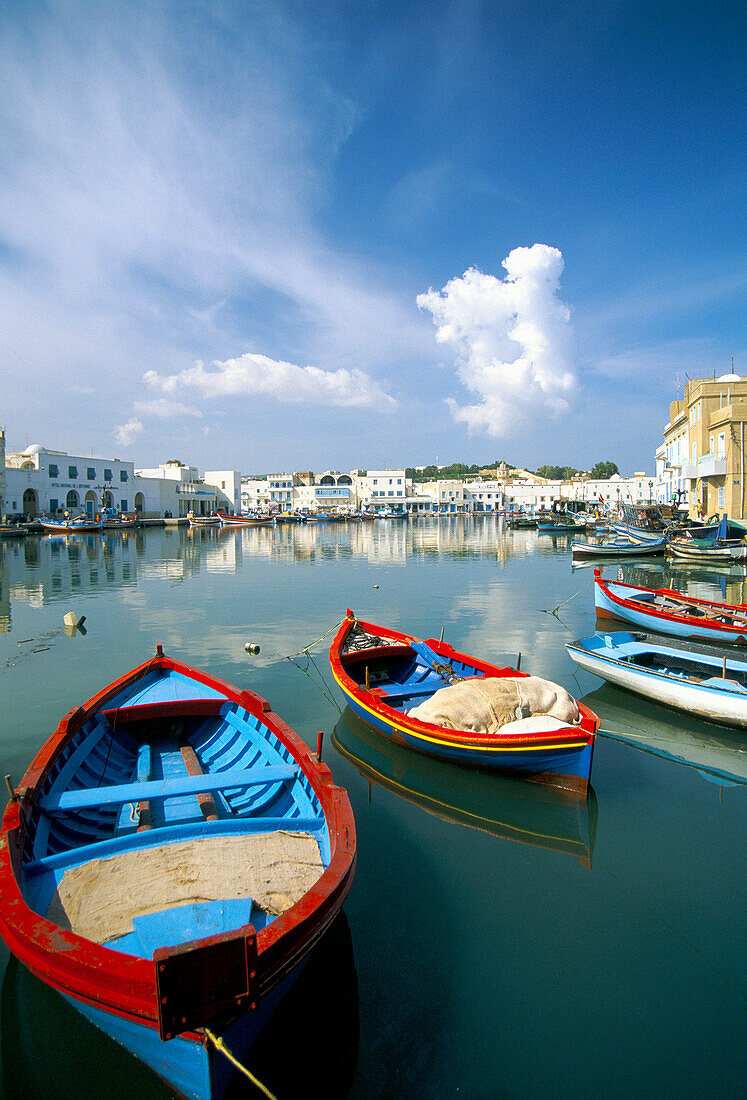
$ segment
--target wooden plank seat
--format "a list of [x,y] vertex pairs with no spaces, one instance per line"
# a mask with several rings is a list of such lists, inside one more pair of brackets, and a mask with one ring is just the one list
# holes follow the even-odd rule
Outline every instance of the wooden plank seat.
[[229,700],[217,698],[215,699],[189,699],[169,700],[102,710],[101,713],[113,724],[119,725],[147,719],[218,715],[229,704]]
[[193,776],[187,775],[174,779],[130,783],[103,787],[68,790],[43,796],[38,803],[39,808],[44,814],[52,815],[107,805],[113,805],[230,789],[234,789],[292,780],[298,773],[298,768],[291,765],[273,765],[249,769],[237,768],[215,773]]

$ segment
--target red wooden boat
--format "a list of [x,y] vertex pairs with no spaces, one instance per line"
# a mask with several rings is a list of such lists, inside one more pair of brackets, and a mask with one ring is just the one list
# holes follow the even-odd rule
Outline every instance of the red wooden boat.
[[244,1056],[313,948],[338,914],[352,882],[356,859],[355,825],[346,792],[334,785],[330,772],[260,696],[164,656],[159,646],[156,656],[111,684],[65,716],[37,754],[6,807],[0,837],[0,933],[11,951],[38,977],[68,998],[83,1014],[142,1059],[183,1096],[204,1100],[221,1096],[231,1082],[232,1067],[212,1043],[217,1034],[238,1057]]
[[626,621],[644,629],[686,639],[698,639],[712,642],[743,645],[747,644],[747,606],[728,604],[690,596],[671,589],[651,589],[618,581],[605,580],[599,569],[595,569],[595,601],[597,618]]
[[[561,687],[515,669],[499,667],[457,651],[446,643],[432,638],[424,642],[414,636],[356,619],[350,608],[329,649],[333,674],[353,711],[372,728],[394,742],[438,758],[462,764],[511,771],[531,780],[557,786],[587,796],[598,719],[592,712],[572,698]],[[467,725],[425,716],[426,710],[437,713],[442,702],[448,708],[442,689],[455,687],[468,698],[478,720]],[[526,707],[523,693],[537,690],[553,701],[549,709]],[[518,719],[492,725],[499,705],[504,717],[511,711]],[[503,693],[510,702],[498,704],[497,699]]]

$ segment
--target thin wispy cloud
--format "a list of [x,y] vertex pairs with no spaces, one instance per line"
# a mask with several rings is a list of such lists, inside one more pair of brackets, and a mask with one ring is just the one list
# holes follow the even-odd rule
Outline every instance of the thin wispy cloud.
[[480,431],[496,438],[514,433],[532,421],[566,412],[577,381],[570,359],[571,328],[569,308],[558,297],[564,259],[558,249],[542,244],[514,249],[502,263],[507,273],[503,279],[470,268],[462,277],[450,280],[439,293],[432,289],[416,298],[419,307],[430,312],[437,327],[436,340],[452,350],[456,356],[458,377],[465,387],[479,397],[478,403],[462,406],[450,398],[449,405],[456,420],[466,423],[470,431]]
[[181,417],[189,417],[202,418],[203,411],[185,403],[162,398],[158,398],[150,401],[135,401],[134,406],[136,414],[162,419],[171,419]]
[[[316,383],[334,405],[373,408],[373,397],[392,402],[372,377],[397,357],[425,347],[425,329],[405,299],[392,291],[386,274],[363,257],[341,252],[316,223],[326,200],[331,163],[357,123],[357,106],[322,79],[312,42],[305,42],[291,22],[259,4],[204,14],[204,38],[173,32],[177,10],[166,4],[114,4],[104,7],[54,6],[29,9],[23,18],[0,17],[0,126],[5,137],[0,194],[0,312],[17,320],[10,337],[18,406],[34,401],[28,370],[55,383],[61,373],[102,396],[101,420],[131,392],[135,418],[175,416],[177,406],[145,406],[132,391],[147,365],[169,372],[197,357],[220,360],[252,331],[273,333],[262,351],[282,362],[286,348],[322,365]],[[253,34],[235,39],[230,18],[250,14]],[[281,395],[281,389],[254,385],[235,392]],[[101,363],[115,359],[118,369],[104,381]],[[2,256],[13,256],[12,278],[3,267]],[[111,386],[116,378],[123,391],[111,402]],[[364,375],[356,366],[363,359],[371,369]],[[360,384],[359,399],[347,391]]]
[[240,357],[213,363],[210,370],[201,362],[177,374],[162,376],[153,371],[146,372],[142,380],[148,385],[171,396],[193,390],[204,400],[244,396],[268,396],[282,403],[298,403],[349,408],[392,408],[396,403],[394,398],[383,390],[369,375],[359,369],[324,370],[313,366],[300,367],[289,362],[273,360],[261,354],[247,353]]

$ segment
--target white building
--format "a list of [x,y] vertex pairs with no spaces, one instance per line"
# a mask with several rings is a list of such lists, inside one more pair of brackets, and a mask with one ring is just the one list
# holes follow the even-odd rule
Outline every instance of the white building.
[[241,512],[241,485],[242,481],[240,472],[233,470],[223,471],[206,471],[203,480],[207,485],[215,487],[217,493],[218,507],[224,507],[231,514]]
[[214,512],[218,505],[219,491],[215,486],[207,483],[199,475],[196,467],[188,466],[175,459],[161,464],[156,468],[140,469],[136,472],[144,485],[152,486],[157,500],[157,506],[154,514],[160,516],[166,514],[176,517],[186,517],[190,511],[197,515],[206,515]]
[[353,479],[360,507],[374,511],[390,508],[397,511],[404,511],[406,498],[412,493],[412,483],[407,481],[405,469],[388,469],[386,470],[370,470],[365,474],[354,474]]
[[269,507],[269,488],[267,479],[261,478],[242,478],[240,490],[241,513],[266,512]]
[[39,445],[31,445],[22,452],[6,454],[4,467],[5,485],[5,512],[22,513],[34,519],[42,513],[52,516],[68,511],[71,515],[84,514],[93,515],[104,505],[125,512],[147,510],[146,487],[136,479],[133,463],[119,460],[70,455],[63,451],[49,450]]

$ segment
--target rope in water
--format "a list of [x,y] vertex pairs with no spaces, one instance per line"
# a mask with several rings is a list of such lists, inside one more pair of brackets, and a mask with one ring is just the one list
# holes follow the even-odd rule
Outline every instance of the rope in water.
[[[342,710],[327,684],[310,651],[313,647],[339,628],[345,620],[343,619],[335,624],[313,641],[292,655],[287,655],[283,659],[289,661],[303,673],[320,692],[326,700],[332,704],[341,715]],[[313,668],[321,683],[317,682],[309,673],[309,666]],[[306,666],[302,667],[295,658],[304,657],[306,661]]]
[[319,637],[295,653],[287,656],[283,659],[290,660],[303,654],[307,654],[310,649],[324,639],[330,634],[338,629],[345,620],[344,619],[339,621],[331,627]]
[[555,615],[559,609],[569,602],[582,592],[589,588],[592,583],[594,583],[594,577],[587,585],[586,585],[579,589],[570,597],[562,602],[553,609],[540,609],[541,613],[547,613]]
[[270,1100],[277,1100],[273,1093],[264,1085],[244,1066],[236,1058],[225,1045],[222,1039],[216,1036],[207,1028],[204,1029],[206,1035],[218,1051],[224,1055],[237,1069],[251,1081],[260,1092]]

